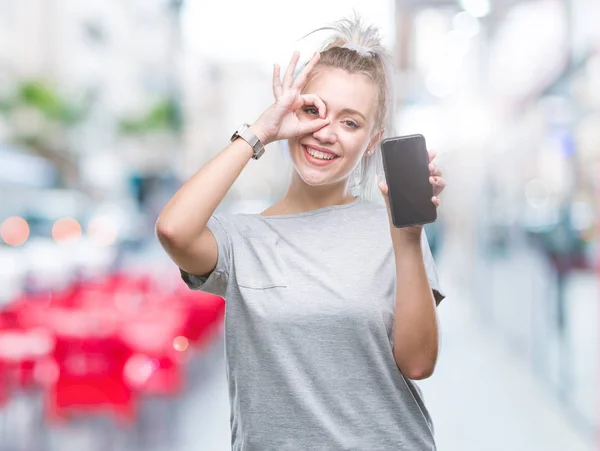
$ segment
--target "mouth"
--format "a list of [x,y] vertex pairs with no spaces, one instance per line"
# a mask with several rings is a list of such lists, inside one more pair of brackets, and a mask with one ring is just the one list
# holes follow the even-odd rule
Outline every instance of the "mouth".
[[330,164],[335,160],[339,158],[338,156],[330,152],[303,145],[303,152],[308,162],[314,165],[319,166],[326,166]]

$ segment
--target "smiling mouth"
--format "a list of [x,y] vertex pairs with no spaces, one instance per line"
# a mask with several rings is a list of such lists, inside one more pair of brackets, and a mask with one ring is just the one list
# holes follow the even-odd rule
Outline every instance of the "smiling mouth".
[[338,156],[327,152],[323,152],[306,146],[303,146],[306,153],[312,157],[312,158],[323,161],[330,161],[335,159],[339,157]]

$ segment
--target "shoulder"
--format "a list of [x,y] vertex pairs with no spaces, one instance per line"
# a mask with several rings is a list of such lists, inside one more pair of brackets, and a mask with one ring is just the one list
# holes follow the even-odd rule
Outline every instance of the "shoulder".
[[231,234],[237,234],[244,235],[259,230],[264,227],[264,222],[262,216],[258,214],[236,213],[226,212],[214,213],[210,221],[215,221],[228,232]]
[[356,219],[361,221],[378,224],[381,224],[382,221],[387,224],[388,220],[388,216],[387,209],[384,203],[380,203],[369,200],[361,200],[359,204],[356,209],[352,212]]
[[367,211],[369,211],[381,213],[387,213],[385,203],[384,205],[383,201],[379,202],[373,201],[374,200],[361,199],[359,205],[360,209]]

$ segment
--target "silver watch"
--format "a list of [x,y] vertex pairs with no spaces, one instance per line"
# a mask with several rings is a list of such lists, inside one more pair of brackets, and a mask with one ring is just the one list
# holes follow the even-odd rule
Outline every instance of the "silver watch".
[[254,152],[252,159],[258,160],[262,156],[265,151],[264,146],[259,139],[249,128],[249,124],[243,124],[232,136],[230,141],[232,142],[240,137],[246,141],[252,148]]

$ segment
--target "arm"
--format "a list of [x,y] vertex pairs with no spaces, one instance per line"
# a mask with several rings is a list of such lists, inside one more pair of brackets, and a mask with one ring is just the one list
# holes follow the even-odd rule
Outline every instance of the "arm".
[[438,324],[435,301],[428,280],[423,260],[423,255],[420,239],[420,233],[406,233],[400,230],[392,230],[396,269],[396,285],[395,320],[393,333],[394,357],[398,367],[404,375],[415,380],[427,378],[433,373],[438,356],[439,340]]
[[162,246],[176,264],[191,274],[204,275],[209,273],[214,269],[217,262],[217,245],[214,237],[206,225],[211,216],[253,155],[252,147],[242,139],[237,139],[218,154],[205,166],[197,172],[179,189],[162,210],[156,223],[156,234]]

